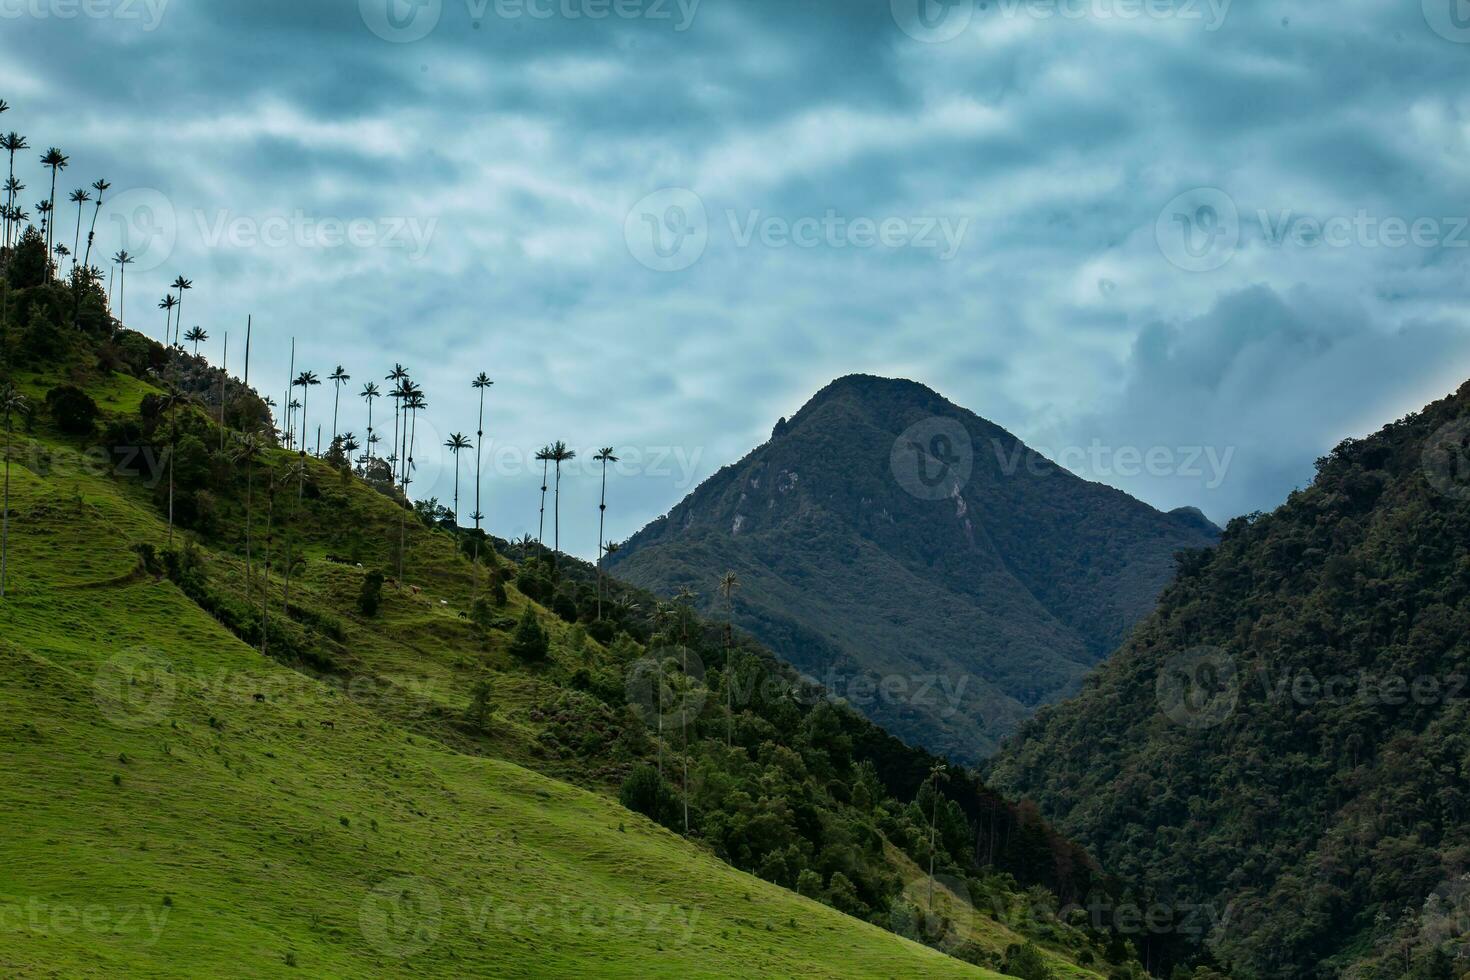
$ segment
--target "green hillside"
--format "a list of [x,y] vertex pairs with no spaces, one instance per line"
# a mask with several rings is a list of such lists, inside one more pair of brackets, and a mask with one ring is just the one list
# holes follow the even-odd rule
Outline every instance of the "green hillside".
[[[0,832],[0,971],[8,975],[408,974],[579,975],[973,975],[1049,962],[1072,976],[1137,977],[1134,949],[1105,922],[1078,926],[1055,917],[1060,902],[1117,885],[1031,813],[1010,805],[957,769],[936,789],[926,757],[802,686],[766,651],[679,606],[640,608],[632,590],[612,582],[603,621],[585,567],[482,540],[483,568],[472,564],[472,537],[367,471],[266,446],[253,462],[241,458],[241,434],[218,428],[220,372],[131,332],[64,325],[62,286],[12,281],[0,342],[20,397],[8,420],[10,489],[6,595],[0,602],[0,806],[26,816]],[[936,915],[907,898],[931,858],[961,903]],[[263,417],[265,404],[234,384],[224,417],[247,428]],[[996,919],[1021,902],[1040,911],[1006,930],[957,930],[954,923]],[[364,601],[378,573],[386,579],[375,602]],[[651,668],[662,678],[646,690],[636,682]]]
[[1273,512],[1232,521],[1218,550],[1191,559],[1152,615],[1075,699],[1038,714],[994,761],[990,775],[1004,790],[1029,796],[1119,874],[1155,886],[1176,909],[1205,909],[1213,916],[1206,942],[1238,977],[1450,978],[1464,976],[1470,938],[1465,911],[1470,893],[1470,718],[1465,677],[1470,666],[1470,390],[1468,386],[1364,439],[1349,439],[1319,462],[1316,481]]
[[[855,375],[832,382],[746,458],[717,472],[669,513],[634,536],[612,561],[616,574],[665,596],[734,568],[745,583],[736,605],[737,621],[775,651],[906,741],[971,763],[990,755],[999,740],[1038,707],[1075,691],[1088,671],[1145,615],[1173,573],[1176,551],[1213,544],[1216,530],[1196,514],[1164,514],[1112,488],[1084,481],[1030,450],[1014,436],[917,383]],[[887,696],[873,693],[897,681]]]

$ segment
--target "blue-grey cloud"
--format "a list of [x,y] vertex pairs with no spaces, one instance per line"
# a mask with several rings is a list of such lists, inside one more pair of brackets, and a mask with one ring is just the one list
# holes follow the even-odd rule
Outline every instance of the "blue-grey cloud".
[[[473,375],[483,369],[499,381],[488,402],[491,527],[508,537],[537,529],[537,447],[561,437],[585,454],[609,443],[628,451],[611,484],[611,534],[624,537],[758,441],[830,378],[857,370],[920,379],[1089,474],[1165,507],[1196,504],[1217,520],[1278,503],[1322,452],[1450,389],[1470,371],[1464,284],[1470,234],[1454,227],[1470,210],[1470,48],[1425,4],[1186,2],[1164,8],[1115,0],[992,0],[951,5],[969,24],[944,43],[925,43],[900,29],[889,1],[541,0],[339,0],[333,3],[113,0],[100,17],[61,18],[59,0],[0,7],[0,95],[15,107],[0,123],[72,154],[69,189],[106,174],[121,204],[104,218],[103,254],[142,243],[152,258],[129,273],[127,320],[156,337],[163,318],[153,306],[175,274],[194,278],[185,320],[236,340],[249,312],[259,328],[251,379],[283,389],[291,336],[301,365],[324,373],[340,361],[360,384],[402,361],[428,391],[432,410],[420,440],[474,429]],[[629,209],[665,187],[693,196],[706,220],[692,262],[674,272],[651,269]],[[1223,480],[1127,473],[1093,447],[1232,450]],[[582,464],[563,481],[563,544],[585,555],[595,547],[596,481]],[[432,31],[406,44],[373,33],[391,4],[398,15],[438,9]],[[454,480],[447,453],[424,453],[419,491],[448,497]],[[38,200],[42,174],[29,158],[22,175]],[[1420,226],[1416,241],[1396,243],[1393,222]],[[347,425],[366,426],[354,398]]]

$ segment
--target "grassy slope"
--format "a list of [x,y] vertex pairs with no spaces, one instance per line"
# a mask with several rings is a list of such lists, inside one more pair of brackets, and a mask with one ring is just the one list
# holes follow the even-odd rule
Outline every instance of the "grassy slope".
[[[605,975],[989,975],[739,872],[604,798],[505,762],[458,754],[387,719],[369,703],[262,658],[220,627],[169,583],[136,574],[132,543],[165,540],[165,529],[138,485],[94,474],[70,449],[41,437],[50,466],[13,466],[12,593],[0,606],[0,810],[21,817],[0,822],[0,972],[8,976],[275,974],[343,975],[568,975],[594,969]],[[464,703],[455,654],[438,641],[460,629],[455,609],[440,606],[433,589],[453,583],[454,572],[429,573],[436,536],[416,535],[423,596],[390,595],[382,636],[348,623],[351,654],[415,693],[393,703]],[[500,686],[507,755],[533,751],[517,717],[537,695],[535,678],[506,678]],[[350,590],[352,569],[313,561],[298,593],[307,605]],[[118,399],[98,398],[105,409],[129,406],[135,382],[118,381]],[[238,559],[213,555],[217,575]],[[354,506],[388,506],[355,492]]]

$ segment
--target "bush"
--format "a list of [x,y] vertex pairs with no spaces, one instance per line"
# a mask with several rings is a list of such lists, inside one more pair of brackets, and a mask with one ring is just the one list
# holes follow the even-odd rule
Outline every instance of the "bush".
[[1023,946],[1014,944],[1008,947],[1002,971],[1009,976],[1018,977],[1024,980],[1051,980],[1052,974],[1046,964],[1038,947],[1031,943],[1027,943]]
[[477,730],[483,732],[488,730],[491,717],[495,709],[493,698],[493,683],[488,679],[481,679],[473,687],[469,704],[466,711],[466,721]]
[[642,765],[634,769],[622,785],[619,796],[620,803],[628,809],[642,814],[670,829],[674,829],[680,825],[680,804],[674,792],[653,767]]
[[532,608],[528,605],[515,631],[510,650],[514,656],[527,661],[540,661],[546,658],[549,648],[549,638],[546,632],[541,626]]
[[375,570],[367,574],[364,579],[357,602],[359,612],[366,617],[373,617],[377,615],[381,607],[382,589],[384,581],[383,572]]
[[796,889],[799,894],[812,899],[820,900],[822,888],[822,879],[819,873],[809,868],[801,871],[798,875]]
[[60,385],[50,390],[45,397],[45,402],[59,429],[69,435],[87,435],[92,432],[100,411],[95,403],[84,391],[72,385]]

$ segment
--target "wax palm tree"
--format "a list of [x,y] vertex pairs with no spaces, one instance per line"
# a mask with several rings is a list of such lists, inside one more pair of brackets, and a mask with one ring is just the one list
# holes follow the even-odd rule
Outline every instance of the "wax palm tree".
[[192,289],[192,282],[181,275],[171,284],[171,288],[178,290],[178,317],[175,327],[175,333],[177,334],[182,321],[182,301],[184,292],[188,290]]
[[382,395],[376,382],[367,382],[359,396],[366,400],[368,413],[367,439],[368,459],[372,459],[373,446],[378,440],[374,434],[373,419],[373,401]]
[[552,447],[545,446],[535,454],[535,460],[543,462],[543,477],[540,492],[541,493],[537,541],[538,547],[544,547],[544,523],[545,499],[548,489],[548,480],[549,466],[552,455]]
[[734,571],[727,571],[720,580],[719,590],[725,602],[726,620],[724,633],[725,655],[724,683],[725,687],[727,723],[727,748],[733,745],[733,687],[731,670],[733,641],[733,597],[740,585],[739,579]]
[[174,525],[174,461],[177,445],[177,410],[190,400],[190,396],[184,392],[175,384],[171,383],[161,399],[161,409],[169,423],[170,438],[168,468],[168,547],[172,549]]
[[245,535],[245,553],[247,568],[247,603],[250,598],[253,580],[252,559],[253,495],[253,483],[254,465],[262,459],[265,442],[256,432],[247,432],[242,435],[236,448],[231,456],[232,461],[245,467],[247,475],[247,485]]
[[482,371],[472,382],[472,387],[479,392],[479,418],[476,436],[475,495],[475,511],[474,515],[476,535],[475,534],[473,564],[478,567],[478,554],[481,523],[484,518],[481,507],[482,453],[484,430],[484,404],[487,391],[495,383]]
[[[416,435],[416,420],[418,411],[428,407],[421,391],[414,388],[409,380],[405,377],[402,384],[406,392],[403,400],[404,422],[403,426],[407,440],[404,446],[405,457],[402,484],[404,496],[404,506],[400,516],[400,539],[398,580],[400,589],[403,581],[404,561],[406,550],[406,515],[411,506],[407,490],[412,480],[413,458],[412,454]],[[410,432],[410,414],[413,421],[413,431]]]
[[456,536],[457,538],[460,524],[459,515],[459,493],[460,473],[459,456],[460,452],[471,447],[471,442],[461,433],[455,433],[450,436],[445,445],[453,454],[455,462],[454,503],[454,520]]
[[10,475],[10,448],[13,417],[27,410],[27,403],[12,383],[0,391],[0,414],[3,418],[5,434],[3,507],[0,511],[0,599],[4,598],[6,593],[8,549],[8,530]]
[[340,364],[329,376],[334,385],[334,406],[332,434],[333,443],[337,440],[338,430],[338,411],[340,400],[340,392],[343,385],[350,380],[350,376]]
[[322,381],[312,372],[303,370],[292,382],[293,386],[302,388],[303,392],[301,403],[301,440],[300,453],[304,456],[308,449],[307,404],[310,387],[320,385]]
[[599,537],[597,557],[597,620],[602,620],[603,573],[602,568],[604,526],[606,507],[606,480],[608,463],[620,461],[618,456],[614,455],[614,447],[605,447],[593,458],[602,464],[601,493],[599,509]]
[[125,322],[125,282],[126,266],[135,262],[135,257],[125,250],[120,250],[113,258],[113,262],[119,267],[118,310],[117,319],[119,323]]
[[931,909],[933,902],[935,859],[935,836],[937,820],[937,810],[940,800],[939,781],[947,777],[947,766],[941,762],[936,762],[931,768],[928,780],[932,786],[934,796],[931,809],[930,846],[928,904]]
[[687,835],[689,829],[688,776],[689,753],[687,732],[689,689],[690,680],[688,670],[688,632],[693,613],[692,607],[698,596],[686,587],[681,587],[675,597],[675,603],[680,631],[681,665],[681,684],[683,695],[679,702],[681,729],[682,780],[684,831]]
[[56,271],[58,277],[62,276],[66,258],[71,254],[70,250],[62,243],[58,243],[52,248],[53,253],[57,256]]
[[[51,168],[51,193],[49,199],[49,205],[46,211],[48,215],[55,215],[56,185],[59,172],[68,166],[70,160],[59,149],[52,147],[41,157],[42,165]],[[47,249],[51,249],[54,243],[54,228],[48,226]],[[50,224],[54,226],[54,220]]]
[[166,309],[166,328],[163,342],[165,346],[169,346],[172,333],[172,318],[173,312],[178,304],[178,302],[171,292],[166,297],[159,301],[158,308]]
[[[51,213],[53,209],[51,203],[45,200],[41,200],[35,205],[38,217],[41,223],[41,232],[43,239],[49,237],[49,224]],[[46,242],[46,248],[49,264],[50,245]]]
[[90,261],[90,252],[95,239],[95,228],[103,203],[105,192],[110,189],[111,185],[105,178],[98,178],[91,186],[96,192],[95,208],[93,214],[87,242],[87,248],[82,265],[86,266]]
[[294,417],[295,413],[301,409],[302,405],[300,399],[292,398],[287,405],[288,411],[287,418],[289,427],[286,433],[285,441],[288,448],[295,448],[296,444],[296,439],[294,425],[291,421]]
[[385,381],[392,382],[394,386],[389,395],[394,401],[394,430],[393,453],[395,461],[401,459],[398,449],[399,445],[399,415],[401,407],[401,401],[405,394],[404,390],[404,383],[408,377],[408,373],[401,364],[395,363],[394,367],[385,377]]
[[75,256],[79,255],[81,246],[80,239],[80,226],[82,221],[84,209],[83,205],[91,200],[91,195],[86,189],[78,188],[69,195],[69,202],[77,205],[77,216],[72,253],[74,257],[73,261],[76,262]]
[[194,355],[198,357],[198,347],[201,342],[207,341],[209,336],[207,332],[197,325],[184,334],[183,341],[192,343],[194,347]]
[[[14,159],[17,151],[29,149],[29,145],[25,138],[16,132],[12,131],[0,138],[0,148],[6,151],[9,157],[8,170],[8,177],[6,186],[7,196],[7,206],[12,209],[15,207],[15,194],[24,187],[16,181],[14,173]],[[5,245],[9,247],[11,239],[11,226],[7,225],[5,229]]]
[[299,458],[287,467],[284,474],[287,481],[294,479],[298,482],[298,496],[295,504],[286,520],[286,548],[283,599],[283,621],[289,620],[289,597],[295,562],[293,552],[293,537],[291,533],[291,524],[301,506],[306,466],[304,458]]
[[351,461],[351,454],[360,448],[360,444],[357,440],[353,432],[343,433],[340,437],[340,445],[350,465]]
[[567,447],[565,443],[559,440],[553,444],[551,458],[555,468],[554,517],[554,534],[553,567],[557,564],[560,552],[559,543],[559,501],[561,470],[561,464],[576,458],[576,453]]

